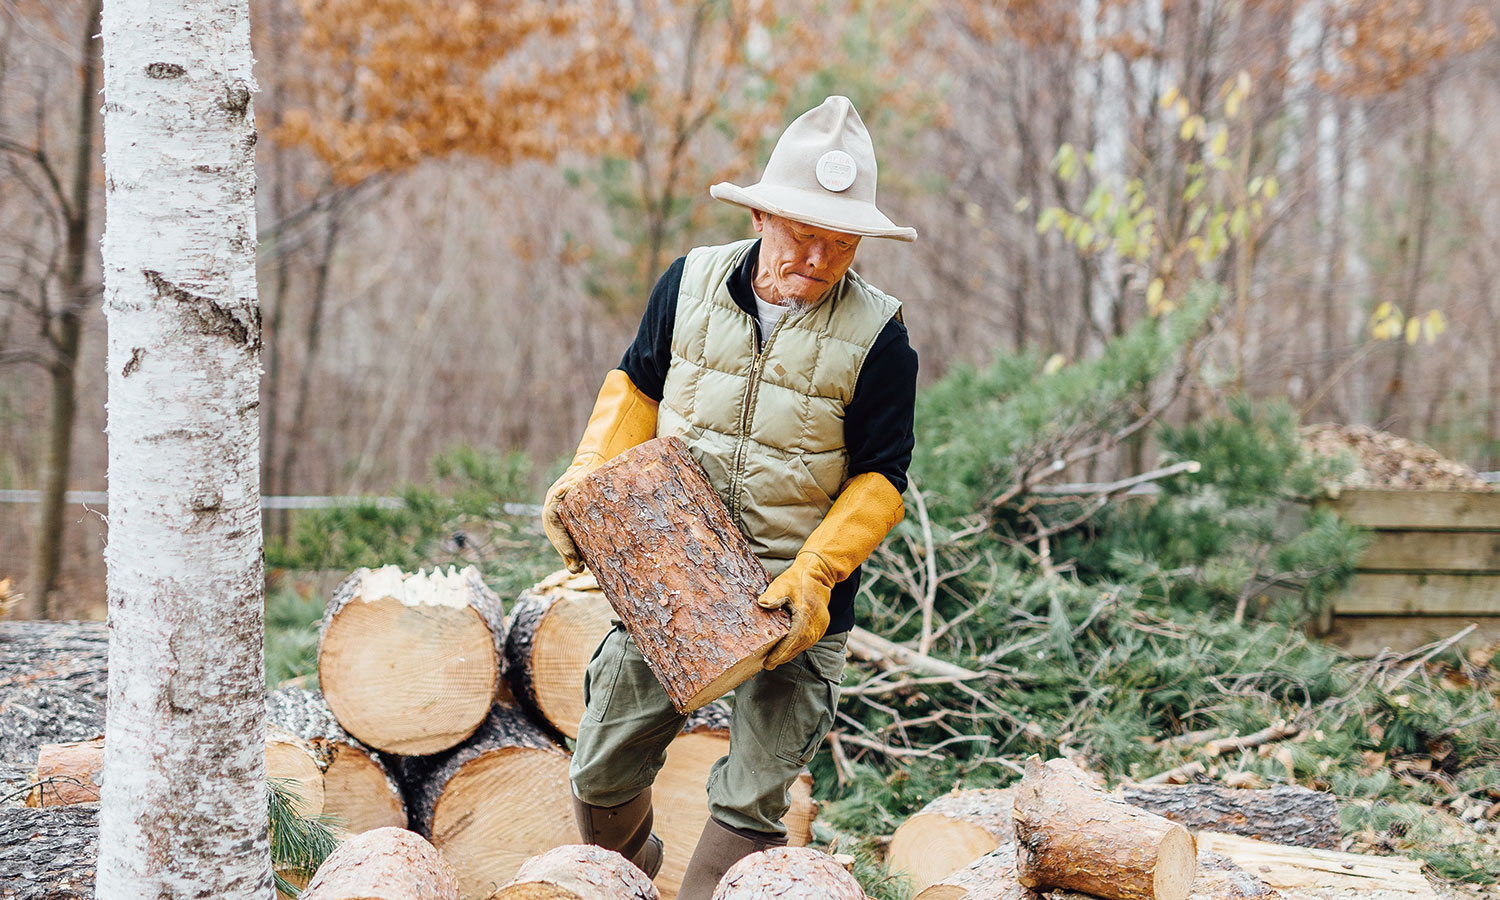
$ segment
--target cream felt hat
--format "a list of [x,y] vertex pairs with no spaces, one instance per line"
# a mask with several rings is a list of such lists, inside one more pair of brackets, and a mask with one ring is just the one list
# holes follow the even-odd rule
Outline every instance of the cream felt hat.
[[726,182],[711,185],[710,194],[716,199],[804,223],[851,234],[913,242],[917,237],[916,229],[896,225],[876,207],[877,166],[871,137],[849,98],[835,95],[802,115],[789,125],[774,147],[760,182],[745,188]]

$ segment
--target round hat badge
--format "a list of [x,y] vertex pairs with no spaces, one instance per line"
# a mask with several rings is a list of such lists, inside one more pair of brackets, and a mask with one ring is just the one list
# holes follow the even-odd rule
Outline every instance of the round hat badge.
[[851,155],[844,151],[835,149],[827,152],[820,157],[816,165],[816,174],[819,184],[829,191],[842,192],[853,184],[857,175],[857,164]]

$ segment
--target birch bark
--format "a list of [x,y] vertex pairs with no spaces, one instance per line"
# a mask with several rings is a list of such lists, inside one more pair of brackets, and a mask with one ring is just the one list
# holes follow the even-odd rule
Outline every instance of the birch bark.
[[258,466],[258,398],[260,323],[255,286],[254,131],[248,0],[106,0],[103,16],[106,227],[103,242],[108,381],[110,540],[107,552],[110,633],[109,683],[96,893],[97,900],[203,898],[264,900],[272,895],[264,772],[263,601]]

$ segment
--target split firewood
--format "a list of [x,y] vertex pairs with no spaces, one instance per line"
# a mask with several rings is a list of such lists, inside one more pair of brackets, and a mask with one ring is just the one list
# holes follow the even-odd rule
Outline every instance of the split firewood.
[[73,623],[29,621],[0,621],[0,759],[17,762],[34,760],[41,745],[89,740],[104,732],[107,685],[108,633],[104,622]]
[[1209,784],[1189,784],[1177,786],[1126,786],[1119,793],[1126,802],[1165,817],[1194,831],[1203,830],[1247,836],[1282,844],[1338,850],[1341,837],[1337,799],[1330,794],[1293,785],[1282,785],[1260,790],[1235,789]]
[[269,722],[295,735],[310,746],[320,771],[324,797],[323,814],[333,820],[338,828],[353,834],[388,826],[407,827],[407,815],[400,788],[393,774],[379,754],[344,731],[318,692],[300,688],[280,688],[267,696],[267,714]]
[[1014,826],[1018,849],[1017,867],[1021,884],[1032,889],[1065,888],[1113,900],[1186,900],[1196,874],[1196,850],[1193,836],[1182,826],[1102,792],[1076,765],[1058,758],[1044,763],[1035,755],[1026,762],[1026,772],[1015,791]]
[[1012,843],[1007,843],[987,853],[965,867],[948,874],[940,880],[922,888],[915,894],[915,900],[1004,900],[1040,900],[1040,894],[1020,884],[1016,867],[1016,846]]
[[402,776],[415,779],[410,788],[412,826],[428,837],[456,869],[464,897],[485,896],[498,885],[507,883],[526,859],[554,847],[577,841],[568,774],[569,754],[518,709],[496,706],[473,737],[447,753],[424,760],[408,760]]
[[459,900],[459,884],[452,867],[428,841],[409,831],[394,827],[382,827],[348,838],[325,860],[301,896],[301,900]]
[[765,900],[772,897],[782,900],[867,900],[857,880],[839,861],[825,853],[808,848],[774,847],[745,857],[726,872],[712,895],[713,900]]
[[522,593],[511,612],[511,623],[506,645],[508,681],[517,699],[526,709],[569,738],[576,738],[585,709],[583,698],[583,675],[594,651],[609,630],[615,614],[591,573],[574,575],[563,569]]
[[660,893],[648,877],[617,852],[593,845],[569,844],[548,851],[525,862],[510,882],[491,895],[487,900],[659,900]]
[[1000,847],[1013,843],[1013,790],[977,789],[952,792],[936,799],[901,824],[894,833],[887,851],[886,861],[890,871],[903,873],[910,879],[913,891],[919,892],[942,881]]
[[319,629],[318,676],[326,702],[341,726],[360,741],[379,750],[408,755],[427,755],[449,749],[473,734],[488,713],[501,689],[504,661],[505,623],[500,599],[484,585],[474,568],[408,575],[393,565],[376,570],[358,569],[337,588]]
[[764,655],[789,630],[786,610],[764,611],[754,602],[769,584],[767,574],[682,440],[670,437],[651,440],[614,458],[571,489],[559,510],[571,536],[623,624],[678,710],[688,713],[721,696],[763,668]]
[[99,775],[102,770],[103,740],[102,736],[94,740],[43,745],[38,751],[36,766],[29,781],[34,786],[25,799],[28,807],[56,806],[70,806],[85,803],[96,803],[99,799]]

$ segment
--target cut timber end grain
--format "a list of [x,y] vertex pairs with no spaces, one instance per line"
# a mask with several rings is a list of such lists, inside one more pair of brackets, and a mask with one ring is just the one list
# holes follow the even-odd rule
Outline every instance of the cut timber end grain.
[[1103,793],[1074,765],[1061,758],[1043,762],[1035,756],[1027,761],[1025,775],[1016,789],[1014,819],[1020,883],[1030,888],[1065,888],[1113,900],[1186,900],[1196,874],[1196,848],[1192,836],[1183,827]]
[[950,874],[940,881],[924,888],[917,893],[915,900],[1026,900],[1039,900],[1039,895],[1019,883],[1016,867],[1016,849],[1014,844],[1008,843],[986,854],[969,865]]
[[837,900],[866,900],[866,896],[856,879],[830,855],[808,848],[776,847],[747,856],[731,867],[720,881],[712,896],[714,900]]
[[509,684],[520,703],[567,737],[576,738],[584,711],[583,676],[593,652],[610,629],[614,613],[592,575],[574,575],[563,570],[522,593],[514,607],[506,648]]
[[306,817],[323,815],[325,808],[326,796],[323,772],[325,761],[311,743],[280,727],[268,725],[266,746],[266,771],[268,779],[281,780],[293,798],[293,808],[300,815]]
[[578,839],[572,811],[568,755],[518,710],[496,706],[476,734],[459,747],[437,759],[413,792],[413,824],[428,834],[457,872],[464,897],[486,896],[497,885],[507,883],[527,858]]
[[387,827],[373,830],[347,839],[326,859],[302,895],[300,900],[459,900],[459,887],[453,870],[433,846],[416,834],[399,828]]
[[888,848],[886,860],[891,871],[905,873],[918,893],[937,883],[1014,839],[1012,822],[1013,790],[978,789],[952,792],[933,801],[898,827]]
[[509,883],[490,896],[487,900],[658,900],[659,894],[652,881],[617,852],[592,845],[572,844],[558,847],[527,860]]
[[[680,734],[668,745],[665,763],[653,784],[654,830],[668,849],[655,880],[665,900],[672,900],[679,889],[694,845],[700,836],[709,812],[705,785],[713,764],[729,752],[730,708],[721,701],[703,706],[689,717]],[[789,790],[791,806],[782,820],[787,828],[789,846],[803,846],[810,842],[812,822],[816,815],[816,806],[811,796],[813,778],[804,770]],[[682,852],[672,852],[672,848],[682,848]]]
[[98,776],[102,769],[103,741],[102,737],[89,741],[43,745],[38,751],[37,763],[30,781],[35,786],[26,797],[27,807],[65,806],[99,801]]
[[453,747],[474,732],[495,700],[503,670],[504,619],[500,599],[486,588],[472,566],[459,572],[406,575],[393,565],[377,570],[359,569],[339,586],[325,614],[320,633],[318,658],[320,686],[331,710],[346,732],[378,750],[407,755],[433,754]]
[[322,770],[324,797],[323,813],[348,832],[355,834],[385,826],[407,827],[407,815],[400,790],[391,772],[379,755],[343,730],[317,691],[289,687],[275,690],[267,697],[267,715],[270,723],[291,732],[309,743],[317,753]]
[[680,712],[689,712],[717,698],[761,670],[767,650],[788,632],[788,617],[784,610],[765,611],[754,603],[770,580],[697,462],[678,438],[658,438],[633,448],[593,472],[569,492],[559,511],[583,558],[647,662]]

